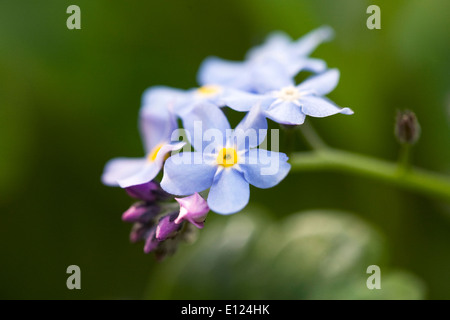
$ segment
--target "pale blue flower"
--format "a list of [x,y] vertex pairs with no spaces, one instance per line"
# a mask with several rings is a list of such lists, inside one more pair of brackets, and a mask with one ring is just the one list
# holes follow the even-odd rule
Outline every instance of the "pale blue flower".
[[208,85],[213,84],[243,90],[249,92],[263,93],[277,88],[286,86],[295,76],[299,72],[303,70],[311,71],[315,73],[323,72],[326,68],[326,64],[323,60],[307,57],[320,43],[328,40],[332,37],[333,33],[332,29],[328,27],[321,27],[309,33],[296,41],[292,41],[286,34],[279,32],[270,34],[263,45],[253,48],[247,53],[245,61],[230,61],[215,57],[210,57],[204,60],[198,72],[198,82],[202,85]]
[[289,125],[299,125],[303,123],[306,116],[319,117],[324,117],[340,113],[348,115],[354,114],[352,110],[348,108],[340,108],[324,96],[330,92],[337,86],[339,79],[339,71],[336,69],[331,69],[321,74],[313,76],[296,86],[292,82],[286,86],[263,94],[257,94],[236,90],[230,93],[225,101],[229,107],[239,111],[250,111],[255,105],[259,105],[264,116],[278,123]]
[[[189,195],[209,189],[207,203],[211,210],[221,214],[231,214],[239,211],[248,204],[250,193],[250,184],[260,188],[269,188],[278,184],[289,172],[290,166],[287,162],[288,158],[285,154],[254,148],[264,139],[264,135],[255,140],[246,140],[246,135],[252,130],[258,130],[261,122],[257,112],[250,112],[233,132],[222,111],[207,104],[202,106],[198,105],[195,109],[198,122],[202,124],[204,130],[213,129],[221,134],[207,143],[202,139],[193,138],[192,142],[195,152],[185,152],[174,155],[165,161],[163,178],[160,185],[166,192],[176,195]],[[217,110],[213,118],[211,115],[211,110]]]
[[[225,106],[222,97],[226,94],[227,88],[219,85],[211,84],[185,90],[163,86],[157,86],[149,88],[144,94],[144,103],[143,110],[156,111],[164,116],[169,109],[173,116],[181,118],[186,114],[189,113],[193,106],[199,103],[209,103],[219,108]],[[156,96],[154,92],[158,93]]]
[[126,188],[147,183],[153,180],[161,170],[164,161],[170,152],[180,149],[185,144],[182,142],[171,142],[172,132],[178,128],[174,111],[177,95],[173,90],[163,87],[155,87],[145,93],[143,97],[143,105],[140,112],[139,124],[142,137],[144,143],[145,157],[141,158],[116,158],[109,161],[105,166],[102,178],[102,182],[107,185]]

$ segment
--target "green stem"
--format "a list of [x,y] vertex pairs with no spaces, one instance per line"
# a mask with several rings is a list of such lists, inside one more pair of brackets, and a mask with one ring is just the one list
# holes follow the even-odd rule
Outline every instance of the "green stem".
[[289,128],[285,130],[286,138],[284,147],[286,155],[289,156],[295,149],[295,129],[291,128]]
[[328,147],[326,144],[311,125],[307,122],[304,123],[304,124],[300,126],[301,133],[303,134],[303,137],[306,143],[313,149],[320,150],[318,149],[323,149]]
[[384,181],[405,189],[428,195],[433,196],[450,201],[450,177],[446,177],[433,172],[411,167],[407,171],[399,170],[398,164],[383,160],[377,159],[367,156],[349,152],[328,148],[323,148],[308,152],[299,152],[291,154],[290,161],[293,172],[312,171],[324,171],[322,170],[350,173],[355,175],[368,177],[377,180]]
[[411,145],[405,143],[401,145],[399,155],[398,164],[399,168],[398,166],[399,171],[403,173],[409,170],[410,168],[410,161]]

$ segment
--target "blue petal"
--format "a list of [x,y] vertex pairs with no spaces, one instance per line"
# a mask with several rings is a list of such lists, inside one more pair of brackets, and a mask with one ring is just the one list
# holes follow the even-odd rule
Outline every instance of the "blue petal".
[[154,86],[149,88],[143,93],[142,98],[142,104],[141,111],[144,112],[148,109],[154,110],[157,109],[163,110],[168,109],[172,111],[175,104],[186,97],[185,90],[182,90],[165,86]]
[[230,61],[215,57],[208,57],[202,62],[197,75],[197,80],[200,85],[218,85],[247,90],[248,89],[249,77],[248,67],[246,62]]
[[[276,62],[282,67],[278,70],[286,71],[289,76],[294,76],[302,70],[308,70],[316,73],[325,71],[327,65],[324,61],[307,57],[319,44],[330,39],[333,34],[333,30],[328,27],[322,27],[306,35],[298,40],[293,42],[290,37],[284,33],[278,32],[270,34],[264,44],[249,50],[246,57],[250,63],[258,64],[258,68],[266,68],[267,63]],[[253,80],[257,81],[262,78],[263,83],[267,81],[274,81],[269,78],[256,77],[253,73]],[[274,90],[286,85],[282,85],[277,88],[275,87],[269,89]]]
[[334,90],[338,83],[340,74],[337,69],[331,69],[321,74],[314,76],[306,80],[299,85],[297,87],[299,91],[305,91],[310,92],[315,95],[322,96],[327,94]]
[[293,76],[297,75],[299,71],[309,71],[315,73],[320,73],[324,72],[327,68],[327,66],[326,62],[320,59],[312,58],[301,58],[296,60],[289,66],[288,67],[288,72]]
[[150,162],[146,161],[145,165],[143,166],[141,170],[132,175],[128,177],[124,177],[123,179],[118,180],[120,187],[125,188],[142,184],[149,182],[155,178],[159,172],[161,168],[161,164],[154,162]]
[[267,121],[265,116],[260,105],[256,104],[247,114],[244,118],[237,126],[233,132],[233,138],[238,150],[245,150],[256,147],[262,143],[266,137],[267,133]]
[[287,161],[288,157],[283,153],[269,151],[262,149],[253,149],[248,152],[245,162],[240,164],[246,180],[251,184],[259,188],[270,188],[276,185],[285,178],[289,171],[291,166]]
[[269,58],[262,62],[252,65],[252,79],[252,89],[256,92],[260,93],[264,93],[275,90],[279,90],[280,88],[294,85],[294,81],[293,76],[289,71],[288,67],[290,66],[291,62],[285,63],[272,58]]
[[328,26],[323,26],[310,32],[294,42],[292,46],[292,50],[298,55],[302,56],[306,56],[312,53],[317,47],[319,45],[324,42],[332,39],[334,35],[334,32],[332,28]]
[[183,141],[178,143],[168,144],[163,145],[159,150],[154,160],[152,162],[145,158],[145,162],[141,169],[133,174],[122,178],[118,180],[118,184],[123,188],[126,188],[150,182],[152,180],[156,177],[163,166],[163,163],[167,154],[170,152],[181,149],[185,144]]
[[302,106],[301,108],[303,112],[307,115],[315,117],[324,117],[340,113],[348,115],[354,114],[352,110],[348,108],[342,108],[342,109],[329,100],[323,97],[307,96],[299,100]]
[[178,128],[175,115],[168,110],[148,110],[145,112],[141,113],[139,121],[140,130],[141,132],[145,147],[145,152],[148,153],[152,151],[156,147],[161,144],[167,143],[171,141],[171,137],[173,132]]
[[290,125],[299,125],[303,123],[305,119],[305,115],[301,111],[300,107],[291,102],[282,102],[272,105],[266,112],[265,110],[265,115],[269,118],[278,123]]
[[286,33],[279,31],[275,31],[268,35],[264,43],[249,50],[246,55],[246,60],[254,60],[254,61],[262,59],[272,56],[279,54],[286,55],[291,47],[292,40]]
[[146,153],[150,152],[159,144],[169,142],[173,131],[177,128],[176,118],[174,112],[175,104],[185,95],[181,90],[160,86],[156,86],[148,89],[144,92],[142,100],[143,104],[140,111],[140,115],[139,124],[141,133],[145,148]]
[[215,174],[217,170],[217,166],[206,162],[203,158],[201,152],[184,152],[172,156],[166,160],[164,167],[164,174],[161,183],[162,189],[171,194],[176,195],[190,195],[196,192],[200,192],[208,188],[212,185]]
[[[220,147],[224,146],[226,142],[226,135],[227,131],[231,131],[229,122],[220,108],[210,103],[204,102],[192,106],[194,107],[187,113],[182,115],[183,127],[187,131],[190,142],[196,151],[203,151],[207,146]],[[215,137],[210,140],[205,139],[208,137]]]
[[147,160],[143,158],[116,158],[109,161],[105,166],[104,171],[101,178],[102,182],[106,185],[113,186],[119,186],[118,180],[120,180],[132,176],[143,169]]
[[251,93],[240,90],[234,89],[228,89],[222,98],[225,104],[232,109],[237,111],[244,112],[248,111],[254,106],[262,101],[265,97],[265,96],[258,94]]
[[228,168],[219,173],[215,178],[210,190],[207,201],[210,208],[213,211],[220,214],[230,214],[235,213],[243,209],[249,201],[250,193],[249,185],[240,172],[231,168]]
[[[193,88],[185,91],[185,98],[175,105],[175,114],[182,117],[192,111],[193,107],[196,105],[204,103],[209,103],[214,105],[217,107],[224,107],[225,105],[222,100],[222,92],[218,92],[217,94],[209,95],[204,96],[198,92],[199,88]],[[223,87],[221,91],[225,90]],[[218,86],[221,87],[223,86]]]

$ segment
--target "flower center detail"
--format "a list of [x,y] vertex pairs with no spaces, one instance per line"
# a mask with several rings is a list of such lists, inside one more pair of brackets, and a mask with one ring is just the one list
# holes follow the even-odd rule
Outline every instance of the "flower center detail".
[[238,158],[237,153],[235,148],[222,148],[219,152],[217,158],[217,163],[222,166],[225,167],[230,167],[234,165],[238,162]]
[[217,94],[221,91],[221,87],[216,85],[206,85],[197,89],[197,93],[201,96],[204,97],[208,97],[213,96]]
[[287,87],[283,88],[282,89],[276,92],[275,93],[275,97],[284,101],[286,101],[293,102],[298,100],[301,96],[301,94],[296,87],[292,86]]
[[159,152],[163,145],[164,144],[158,144],[157,146],[153,148],[151,152],[148,154],[147,158],[148,162],[154,162],[156,159]]

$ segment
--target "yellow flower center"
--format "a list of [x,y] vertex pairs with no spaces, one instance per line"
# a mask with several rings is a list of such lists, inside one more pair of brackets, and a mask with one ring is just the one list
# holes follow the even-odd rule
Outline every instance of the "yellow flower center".
[[[148,154],[147,159],[150,162],[154,162],[156,159],[159,152],[163,145],[164,144],[160,144],[153,148],[152,151]],[[168,156],[167,154],[167,156],[166,159]]]
[[221,87],[216,85],[206,85],[197,89],[197,91],[201,96],[206,97],[212,96],[217,94],[221,91]]
[[235,165],[238,161],[238,157],[235,148],[222,148],[219,152],[217,158],[217,163],[222,166],[225,167],[229,167]]

